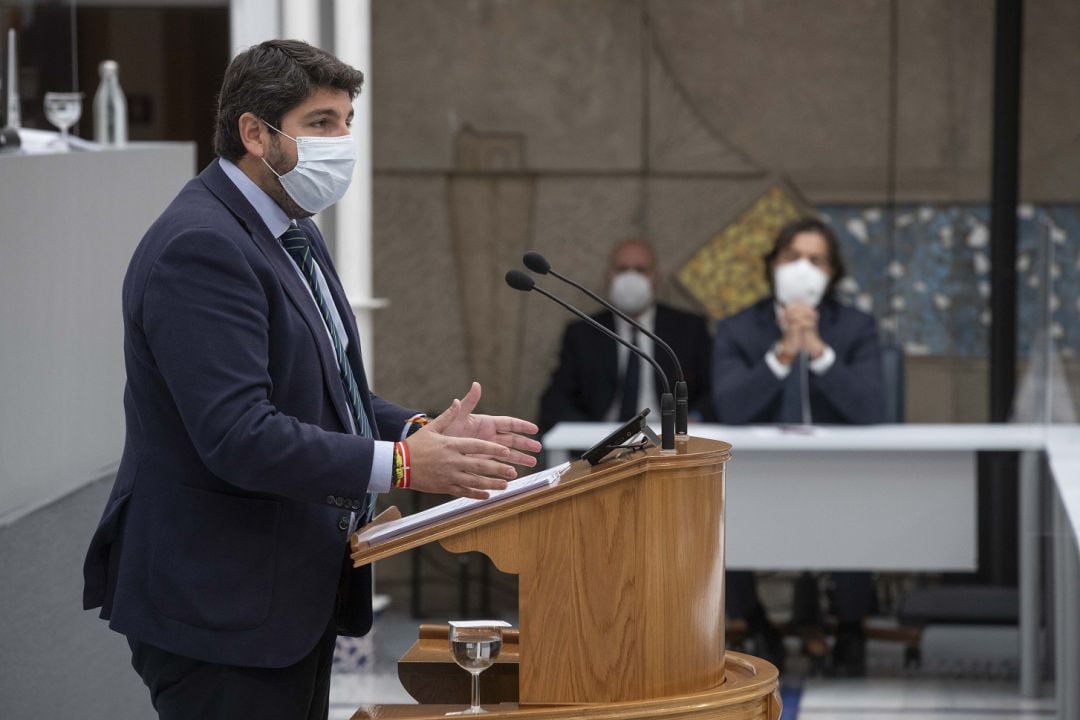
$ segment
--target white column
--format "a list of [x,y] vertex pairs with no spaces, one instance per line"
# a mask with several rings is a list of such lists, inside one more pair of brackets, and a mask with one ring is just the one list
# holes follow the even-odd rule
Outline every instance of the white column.
[[315,0],[281,0],[282,38],[302,40],[316,47],[322,47],[320,40],[320,3]]
[[230,34],[231,58],[251,46],[266,40],[281,37],[281,9],[280,0],[230,0]]
[[353,181],[347,194],[336,206],[335,243],[335,264],[356,318],[368,381],[374,386],[373,359],[373,310],[386,306],[386,300],[373,298],[372,203],[372,122],[371,17],[370,0],[334,0],[334,26],[333,51],[338,58],[363,72],[366,79],[361,93],[354,103],[355,112],[353,133],[357,143],[358,159]]

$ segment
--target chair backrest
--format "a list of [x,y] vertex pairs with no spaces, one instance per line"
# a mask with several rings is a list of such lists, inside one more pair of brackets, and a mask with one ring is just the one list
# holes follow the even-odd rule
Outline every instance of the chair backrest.
[[883,422],[888,423],[903,423],[905,419],[905,399],[906,395],[904,357],[903,347],[895,344],[882,344],[881,349],[885,396],[885,414]]

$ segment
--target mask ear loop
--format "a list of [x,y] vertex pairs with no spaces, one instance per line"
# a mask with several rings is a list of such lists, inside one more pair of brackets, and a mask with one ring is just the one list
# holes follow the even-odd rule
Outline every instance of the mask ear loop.
[[[266,121],[260,118],[256,118],[261,122],[275,132],[290,139],[296,144],[296,139],[290,136]],[[279,179],[282,177],[266,160],[264,156],[260,158],[266,167]]]
[[295,143],[298,141],[293,137],[285,133],[281,130],[264,120],[257,118],[262,122],[268,127],[273,130],[277,133],[290,139]]
[[260,158],[266,167],[271,170],[271,171],[279,180],[282,176],[278,173],[274,169],[266,160],[264,156],[263,158]]

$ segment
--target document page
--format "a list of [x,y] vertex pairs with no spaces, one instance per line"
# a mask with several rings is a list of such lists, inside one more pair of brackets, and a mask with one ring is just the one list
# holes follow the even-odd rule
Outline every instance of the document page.
[[371,542],[399,535],[412,530],[432,525],[442,520],[460,515],[476,508],[502,501],[538,488],[554,485],[571,465],[567,462],[538,472],[509,481],[505,489],[497,491],[489,491],[489,497],[485,499],[458,498],[397,520],[381,524],[359,533],[358,540],[362,542]]

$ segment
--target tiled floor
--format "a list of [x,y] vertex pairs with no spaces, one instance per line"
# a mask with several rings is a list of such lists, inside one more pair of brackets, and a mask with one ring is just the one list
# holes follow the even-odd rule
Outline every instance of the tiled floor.
[[1019,698],[1016,682],[1011,680],[957,680],[910,677],[912,678],[845,680],[809,680],[804,686],[797,714],[798,720],[823,720],[864,718],[868,720],[939,720],[974,720],[978,718],[993,718],[997,720],[1046,720],[1054,716],[1053,698],[1030,700]]
[[[789,659],[791,667],[785,682],[798,705],[789,701],[783,720],[913,720],[972,720],[989,717],[995,720],[1048,720],[1054,717],[1053,690],[1049,687],[1043,698],[1032,700],[1020,698],[1016,678],[1011,676],[946,677],[930,668],[922,672],[903,671],[898,648],[887,644],[872,643],[869,649],[870,677],[863,679],[802,678],[799,658]],[[362,703],[412,703],[396,676],[396,661],[415,640],[418,621],[388,611],[378,619],[372,640],[374,657],[365,673],[334,673],[331,692],[331,720],[348,720]]]

